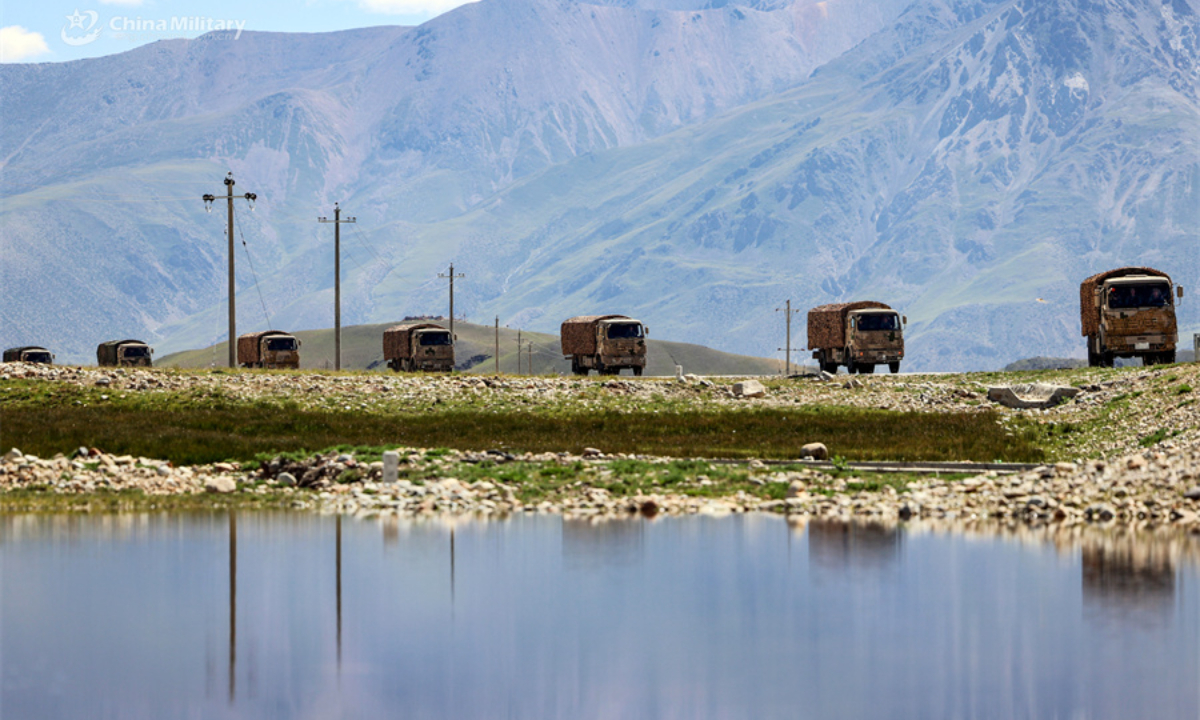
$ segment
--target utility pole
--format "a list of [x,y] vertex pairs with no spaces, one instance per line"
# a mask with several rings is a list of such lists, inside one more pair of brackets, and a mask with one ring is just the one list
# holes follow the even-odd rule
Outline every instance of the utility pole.
[[529,373],[531,375],[533,375],[533,363],[532,358],[533,346],[533,342],[529,341],[527,344],[527,353]]
[[499,344],[499,337],[498,314],[495,319],[495,350],[494,354],[495,358],[495,373],[498,377],[500,373]]
[[454,272],[454,266],[451,262],[448,273],[439,273],[438,278],[449,278],[449,310],[450,314],[449,323],[449,328],[452,338],[454,338],[454,282],[456,278],[462,279],[466,276],[460,273],[456,275]]
[[[224,181],[227,191],[226,195],[228,215],[227,226],[228,252],[228,330],[229,336],[228,359],[230,369],[236,367],[236,340],[235,281],[234,243],[234,200],[233,189],[235,182],[230,171]],[[207,211],[211,212],[213,203],[219,197],[206,193],[203,197]],[[252,211],[257,196],[253,193],[246,193],[242,196],[249,204]]]
[[339,203],[335,203],[334,219],[330,220],[325,217],[318,217],[318,223],[335,223],[335,363],[335,370],[341,370],[341,324],[340,301],[340,224],[357,222],[353,216],[341,220]]
[[522,334],[520,329],[518,329],[517,345],[518,345],[517,361],[516,374],[519,375],[521,374],[521,356],[523,348],[522,339]]
[[776,308],[776,312],[784,312],[786,320],[786,345],[784,349],[785,353],[785,377],[791,376],[790,365],[791,344],[790,340],[792,315],[800,310],[792,310],[790,298],[788,299],[784,308]]

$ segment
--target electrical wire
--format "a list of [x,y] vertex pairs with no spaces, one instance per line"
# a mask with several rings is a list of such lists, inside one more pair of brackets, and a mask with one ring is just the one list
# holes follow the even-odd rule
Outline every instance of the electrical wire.
[[260,303],[263,311],[267,329],[270,329],[270,320],[257,276],[244,236],[244,234],[239,225],[238,232],[241,237],[243,246],[254,280],[255,288],[260,299]]

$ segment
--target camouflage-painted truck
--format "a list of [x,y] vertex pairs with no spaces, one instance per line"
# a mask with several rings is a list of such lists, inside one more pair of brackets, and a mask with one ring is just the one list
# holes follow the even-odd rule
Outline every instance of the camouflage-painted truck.
[[239,336],[237,344],[237,358],[239,366],[247,368],[299,369],[301,342],[294,336],[286,332],[275,330],[268,330]]
[[388,328],[383,335],[384,360],[393,371],[402,372],[426,371],[431,372],[451,372],[455,365],[455,339],[447,329],[438,324],[425,322],[411,322],[401,324]]
[[102,343],[97,347],[97,361],[99,366],[152,366],[153,349],[142,341],[131,339],[110,341]]
[[640,321],[621,315],[572,316],[561,324],[561,346],[564,357],[571,360],[572,372],[578,375],[587,375],[592,368],[602,375],[616,375],[623,369],[630,368],[635,376],[642,376],[646,363],[646,337],[648,330]]
[[24,346],[8,349],[3,352],[3,362],[22,362],[44,364],[53,364],[55,357],[50,351],[45,348],[38,346]]
[[1086,337],[1089,366],[1112,367],[1116,358],[1140,357],[1145,365],[1175,363],[1178,337],[1174,299],[1183,297],[1183,287],[1173,287],[1170,277],[1166,273],[1147,267],[1123,267],[1094,275],[1084,280],[1080,287],[1081,321],[1082,336]]
[[885,303],[872,301],[820,305],[809,311],[807,325],[808,345],[823,372],[836,373],[839,366],[845,366],[850,373],[873,373],[877,364],[886,364],[892,373],[898,373],[904,354],[903,327],[908,321]]

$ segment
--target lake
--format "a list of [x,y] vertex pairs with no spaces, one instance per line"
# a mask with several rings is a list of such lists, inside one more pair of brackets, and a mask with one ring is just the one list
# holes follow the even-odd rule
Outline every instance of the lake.
[[1197,718],[1200,713],[1200,537],[1076,531],[951,532],[927,527],[788,522],[770,515],[639,519],[599,522],[529,514],[502,521],[365,519],[297,513],[246,513],[235,515],[0,516],[0,718],[350,718]]

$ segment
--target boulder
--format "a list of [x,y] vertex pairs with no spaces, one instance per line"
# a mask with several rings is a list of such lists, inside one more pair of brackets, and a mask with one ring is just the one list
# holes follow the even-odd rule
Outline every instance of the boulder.
[[236,482],[231,478],[223,476],[209,477],[205,482],[205,490],[210,493],[233,493],[236,489]]
[[823,443],[815,442],[803,445],[801,449],[801,458],[812,458],[816,460],[828,460],[829,456],[828,449]]
[[991,387],[988,391],[988,400],[1015,409],[1043,409],[1053,407],[1066,400],[1074,398],[1081,392],[1078,388],[1040,383],[1033,384]]
[[293,486],[297,483],[295,476],[289,472],[283,472],[278,475],[276,479],[279,485],[286,486]]
[[758,380],[746,380],[733,385],[733,394],[737,397],[752,398],[763,397],[767,393],[765,388]]

